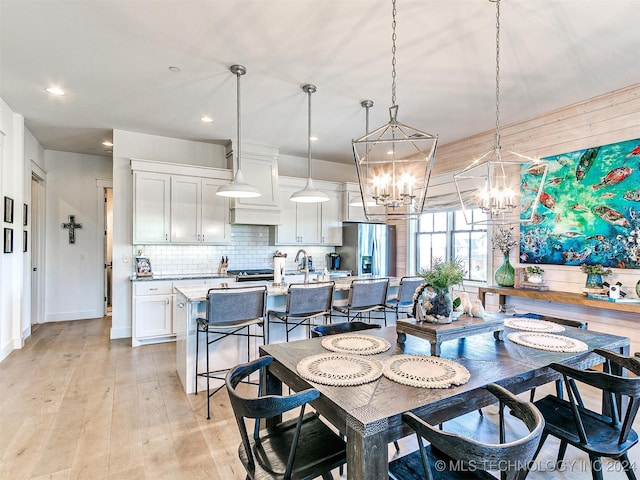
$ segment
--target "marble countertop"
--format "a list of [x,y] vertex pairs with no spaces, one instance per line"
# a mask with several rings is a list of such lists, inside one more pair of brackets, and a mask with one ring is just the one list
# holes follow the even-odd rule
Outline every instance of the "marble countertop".
[[[176,286],[175,289],[186,297],[189,302],[196,302],[205,301],[207,292],[211,286],[201,285],[187,285],[183,286]],[[287,295],[288,284],[280,285],[275,285],[269,281],[257,281],[251,282],[233,283],[232,288],[237,288],[257,286],[267,286],[267,296]],[[335,283],[335,290],[340,291],[348,290],[353,279],[363,279],[386,278],[369,276],[357,277],[351,276],[332,279]],[[400,279],[395,277],[389,277],[389,287],[396,287],[399,283]],[[309,282],[309,285],[313,285],[317,282]]]

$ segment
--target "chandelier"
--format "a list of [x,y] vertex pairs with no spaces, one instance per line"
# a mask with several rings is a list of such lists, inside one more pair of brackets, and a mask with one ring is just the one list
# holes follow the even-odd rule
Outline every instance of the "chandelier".
[[[500,140],[500,48],[500,0],[488,0],[496,4],[496,75],[495,104],[496,108],[495,119],[495,145],[493,149],[476,159],[459,173],[454,174],[454,181],[465,219],[467,224],[492,224],[509,223],[511,215],[520,204],[520,176],[526,173],[530,174],[529,178],[536,179],[534,183],[527,183],[527,197],[533,200],[526,205],[520,205],[520,223],[533,221],[545,181],[548,167],[546,163],[512,151],[508,151],[508,159],[502,156]],[[473,214],[473,209],[482,211],[481,215]]]
[[218,196],[237,198],[249,198],[262,196],[260,190],[252,185],[245,183],[243,177],[241,169],[241,111],[240,107],[241,103],[240,92],[240,79],[242,75],[246,74],[246,68],[242,65],[230,65],[230,71],[236,75],[237,97],[237,153],[236,157],[237,161],[237,169],[233,181],[229,184],[220,187],[216,193]]
[[[388,123],[351,142],[365,214],[368,220],[411,219],[419,217],[423,209],[437,145],[438,137],[397,121],[398,107],[396,100],[396,0],[392,0],[392,87],[391,106],[389,110],[390,119]],[[362,102],[362,106],[368,109],[371,105]]]

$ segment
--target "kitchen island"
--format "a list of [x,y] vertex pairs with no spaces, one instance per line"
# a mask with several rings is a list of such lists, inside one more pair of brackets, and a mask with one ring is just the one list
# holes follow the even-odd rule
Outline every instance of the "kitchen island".
[[[194,393],[195,387],[196,318],[205,316],[207,291],[212,286],[200,284],[174,286],[175,301],[174,326],[176,334],[176,369],[186,393]],[[210,359],[212,369],[231,367],[246,361],[247,355],[246,341],[240,338],[229,337],[216,345]],[[288,285],[275,285],[271,282],[259,281],[242,283],[241,287],[260,286],[267,285],[267,310],[285,308]],[[345,298],[348,294],[351,282],[355,279],[371,279],[376,277],[367,276],[363,277],[355,277],[335,278],[334,299]],[[265,327],[269,329],[268,335],[269,343],[285,342],[285,325],[274,324],[269,327],[265,318]],[[299,328],[290,333],[290,340],[306,339],[306,328]],[[204,366],[206,350],[204,336],[200,341],[200,352],[198,360]],[[390,278],[389,287],[389,295],[396,292],[399,282],[399,278]],[[257,339],[252,339],[252,359],[257,357],[260,343]],[[205,379],[200,377],[199,391],[206,390]],[[252,325],[252,329],[261,328]]]

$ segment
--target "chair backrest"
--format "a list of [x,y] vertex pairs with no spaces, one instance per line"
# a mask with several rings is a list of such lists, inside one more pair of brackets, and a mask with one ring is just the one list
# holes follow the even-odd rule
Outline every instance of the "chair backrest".
[[[302,407],[298,418],[297,433],[294,438],[287,463],[287,472],[283,478],[289,478],[298,442],[298,436],[304,415],[304,406],[309,402],[318,398],[320,394],[316,389],[309,389],[287,396],[270,395],[262,396],[263,386],[264,369],[272,362],[273,358],[269,356],[263,356],[253,361],[233,367],[227,374],[225,383],[226,387],[248,461],[248,468],[254,470],[256,461],[247,430],[245,419],[256,419],[253,436],[256,441],[260,438],[260,420],[274,417],[296,408]],[[237,385],[256,371],[260,371],[260,384],[257,395],[247,396],[240,394],[236,389]]]
[[318,313],[329,312],[331,307],[335,282],[331,281],[329,282],[323,282],[303,284],[299,283],[290,284],[288,291],[287,302],[287,312],[289,315]]
[[352,280],[349,292],[348,306],[351,308],[357,308],[370,307],[378,305],[386,305],[387,294],[389,278],[381,278],[379,279],[370,279]]
[[334,323],[336,324],[314,326],[311,330],[311,337],[318,337],[359,331],[371,329],[379,329],[382,327],[378,324],[373,324],[357,321],[351,321],[353,322]]
[[521,420],[526,426],[529,433],[515,440],[504,443],[484,443],[456,434],[443,431],[427,423],[412,413],[403,413],[403,419],[417,434],[425,473],[429,468],[422,438],[430,442],[432,447],[444,452],[454,460],[459,461],[469,469],[486,470],[499,470],[503,472],[503,478],[523,478],[536,451],[544,428],[545,422],[540,412],[532,403],[521,400],[516,397],[507,390],[495,384],[490,384],[484,387],[500,400],[500,409],[507,405],[513,415]]
[[421,277],[414,277],[402,277],[398,289],[398,295],[397,299],[399,305],[409,304],[413,304],[413,296],[417,288],[426,281]]
[[[560,364],[552,363],[550,367],[561,373],[565,380],[568,398],[571,403],[578,434],[582,443],[588,443],[589,439],[585,430],[578,407],[583,408],[583,403],[575,380],[596,388],[604,392],[603,399],[602,412],[611,418],[611,424],[619,427],[618,445],[621,445],[627,441],[640,405],[640,359],[621,355],[611,351],[600,349],[594,349],[594,352],[606,359],[602,372],[594,370],[582,370]],[[634,374],[634,378],[611,373],[613,365],[627,370]],[[618,400],[627,396],[629,400],[624,414],[618,411]]]
[[230,325],[242,323],[246,321],[261,318],[265,316],[265,311],[267,290],[267,286],[259,286],[255,287],[227,288],[212,288],[207,291],[207,303],[206,318],[208,323],[214,325]]
[[548,321],[562,325],[569,326],[582,329],[588,329],[588,322],[581,320],[574,320],[554,317],[532,313],[525,313],[523,314],[516,314],[512,316],[519,318],[529,318]]

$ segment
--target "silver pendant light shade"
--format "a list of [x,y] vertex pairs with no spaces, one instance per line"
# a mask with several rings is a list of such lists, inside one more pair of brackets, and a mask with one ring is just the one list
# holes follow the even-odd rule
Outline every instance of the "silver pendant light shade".
[[261,192],[255,187],[244,182],[241,167],[241,111],[240,107],[241,103],[240,93],[240,77],[246,73],[246,68],[242,65],[231,65],[230,70],[237,78],[237,143],[236,147],[237,153],[237,169],[232,183],[219,188],[216,194],[220,196],[236,198],[249,198],[261,196]]
[[308,176],[306,185],[304,189],[296,192],[291,195],[290,200],[294,202],[305,203],[316,203],[328,201],[329,199],[328,195],[325,193],[316,189],[311,178],[311,96],[317,89],[315,85],[309,84],[302,85],[302,89],[308,96],[308,133],[307,137],[308,147],[308,156],[307,160],[308,164]]

